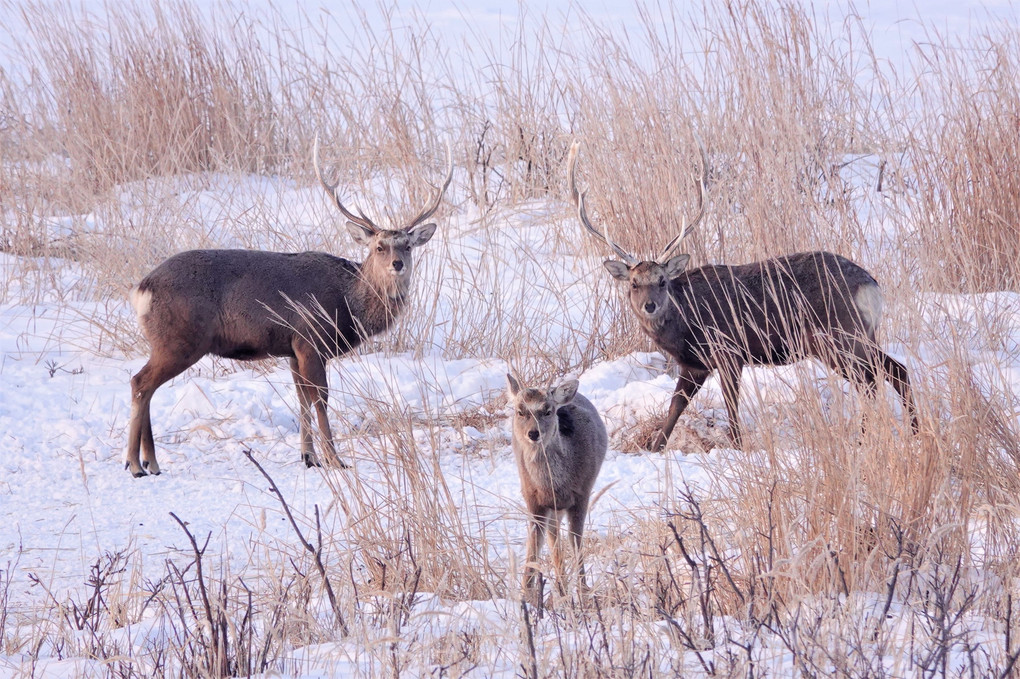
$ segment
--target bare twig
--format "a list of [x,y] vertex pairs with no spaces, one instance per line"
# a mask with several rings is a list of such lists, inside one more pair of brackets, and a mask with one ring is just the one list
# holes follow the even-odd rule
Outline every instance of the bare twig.
[[318,545],[313,545],[304,538],[303,534],[297,524],[289,505],[273,479],[260,463],[255,459],[251,450],[246,449],[242,452],[248,459],[260,472],[270,484],[270,490],[277,496],[292,527],[302,546],[313,556],[316,567],[320,575],[334,614],[336,624],[344,636],[349,635],[350,631],[336,597],[322,558],[322,539],[320,515],[318,504],[314,506],[316,532]]

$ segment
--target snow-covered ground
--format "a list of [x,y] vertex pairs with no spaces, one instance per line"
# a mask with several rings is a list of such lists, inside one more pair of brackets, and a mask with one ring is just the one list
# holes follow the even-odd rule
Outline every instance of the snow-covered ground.
[[[505,358],[445,358],[443,333],[435,334],[436,347],[414,354],[365,351],[330,364],[331,408],[341,451],[355,463],[351,472],[306,470],[300,460],[295,394],[286,365],[272,364],[252,370],[240,364],[208,358],[157,392],[152,409],[162,476],[133,480],[123,468],[131,375],[145,363],[141,345],[129,356],[97,348],[97,326],[89,319],[131,314],[125,300],[102,310],[66,299],[81,277],[74,264],[52,263],[54,289],[30,306],[16,302],[18,290],[10,289],[0,316],[0,547],[11,564],[8,606],[16,612],[48,601],[73,596],[91,565],[106,554],[127,553],[141,577],[157,577],[167,558],[186,558],[191,547],[170,512],[185,520],[196,537],[211,536],[209,553],[239,577],[253,577],[263,569],[266,545],[294,555],[301,550],[276,498],[242,451],[249,450],[264,464],[307,530],[318,505],[336,550],[344,549],[347,518],[337,502],[337,490],[356,481],[361,492],[383,492],[391,460],[376,451],[381,418],[400,417],[412,423],[417,454],[435,462],[465,530],[479,540],[504,582],[513,582],[523,551],[525,517],[504,419]],[[744,460],[742,453],[717,448],[709,453],[626,454],[619,450],[629,428],[664,411],[673,383],[660,354],[637,352],[615,360],[601,360],[580,375],[581,389],[605,417],[614,442],[596,487],[605,490],[589,516],[589,540],[635,522],[656,520],[681,485],[709,489]],[[530,236],[528,212],[495,216],[485,247],[479,247],[475,216],[455,211],[420,256],[433,275],[488,266],[483,261],[502,241],[507,262],[525,248],[528,260],[548,272],[582,312],[565,322],[572,329],[611,320],[586,313],[594,293],[576,270],[600,271],[596,260],[579,257],[565,264],[558,244]],[[1002,293],[976,297],[926,298],[926,315],[965,337],[975,377],[997,391],[1020,394],[1020,294]],[[266,191],[298,214],[316,214],[319,191],[252,180],[233,186],[214,181],[197,202],[207,207],[208,233],[224,245],[244,237],[220,231],[241,190]],[[804,382],[827,375],[819,365],[747,370],[741,412],[753,432],[757,413],[797,399]],[[496,598],[488,602],[426,602],[407,624],[419,634],[438,634],[436,611],[454,621],[452,628],[505,627],[516,612],[512,601]],[[354,644],[298,648],[290,666],[293,672],[339,676],[371,671]],[[716,444],[724,440],[719,431],[706,431],[708,421],[724,421],[721,395],[714,377],[698,396],[687,420]],[[944,357],[940,337],[920,337],[913,356],[890,344],[919,381],[929,381]],[[453,277],[438,286],[440,324],[472,292]],[[520,323],[547,326],[563,319],[561,300],[527,305]],[[115,632],[139,650],[158,639],[148,619]],[[48,677],[84,671],[84,660],[44,658],[34,664]],[[25,654],[0,655],[0,676],[16,676],[34,665]],[[486,673],[512,677],[518,669],[493,657]],[[1,256],[0,274],[26,263]],[[776,649],[775,666],[784,668],[784,655]]]

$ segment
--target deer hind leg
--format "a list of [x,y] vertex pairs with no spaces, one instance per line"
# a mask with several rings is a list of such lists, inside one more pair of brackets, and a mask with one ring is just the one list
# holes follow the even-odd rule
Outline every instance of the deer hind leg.
[[573,553],[572,558],[572,564],[577,573],[579,591],[586,594],[590,591],[587,583],[582,551],[581,550],[585,521],[588,507],[587,501],[574,507],[568,514],[569,526]]
[[[131,380],[132,402],[125,467],[134,477],[142,477],[148,474],[159,475],[161,471],[157,462],[151,422],[150,407],[152,397],[158,387],[177,376],[197,361],[201,354],[175,360],[161,361],[154,355]],[[141,449],[141,461],[139,454]]]
[[883,352],[879,351],[885,373],[887,379],[899,395],[903,404],[905,417],[909,420],[911,430],[915,435],[920,431],[908,372],[904,365]]
[[[828,354],[828,363],[842,374],[846,379],[860,388],[866,396],[874,400],[877,395],[877,385],[880,375],[885,377],[897,392],[903,404],[905,418],[909,421],[912,432],[916,434],[919,428],[908,371],[903,364],[887,355],[874,341],[856,340],[845,346],[838,346]],[[862,417],[862,432],[867,428],[866,417]]]
[[[905,416],[909,421],[912,431],[917,434],[918,426],[908,372],[901,363],[890,357],[873,342],[857,341],[843,351],[834,351],[832,363],[847,380],[856,385],[871,399],[875,399],[877,395],[877,385],[880,379],[880,375],[885,377],[897,392],[903,403]],[[862,432],[867,429],[867,419],[865,414],[862,418]]]
[[[325,363],[313,347],[304,342],[300,342],[294,347],[297,372],[296,384],[299,392],[299,403],[306,402],[312,405],[316,411],[320,442],[326,463],[345,468],[351,467],[337,455],[328,418],[328,390]],[[322,465],[312,451],[309,457],[302,439],[302,457],[307,467]],[[304,396],[300,395],[303,390]]]
[[[852,361],[841,371],[846,379],[857,386],[870,401],[875,402],[877,398],[877,374],[872,362],[863,360]],[[863,408],[861,415],[861,434],[866,433],[869,427],[869,408]]]
[[[814,347],[814,355],[849,382],[868,398],[874,400],[877,394],[877,371],[878,367],[876,350],[877,344],[852,337],[836,338],[826,336],[823,341],[818,341]],[[868,429],[868,414],[866,408],[861,414],[861,430],[863,434]]]

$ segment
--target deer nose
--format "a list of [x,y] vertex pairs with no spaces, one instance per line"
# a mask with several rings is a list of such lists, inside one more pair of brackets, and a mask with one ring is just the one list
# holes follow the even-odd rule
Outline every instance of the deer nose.
[[398,259],[392,261],[392,266],[395,271],[400,272],[404,268],[404,264],[402,260]]
[[534,442],[539,440],[540,434],[538,430],[534,429],[529,430],[527,435],[530,440]]
[[656,304],[650,301],[645,303],[643,308],[646,313],[650,314],[654,312],[656,308]]

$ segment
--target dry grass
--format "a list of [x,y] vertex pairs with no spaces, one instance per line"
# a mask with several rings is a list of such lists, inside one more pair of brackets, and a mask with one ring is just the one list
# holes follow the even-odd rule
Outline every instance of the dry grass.
[[[968,353],[973,346],[1003,346],[998,325],[1017,309],[991,310],[972,336],[938,305],[942,293],[1017,289],[1020,284],[1019,49],[1011,31],[969,36],[962,46],[935,37],[915,54],[914,73],[897,74],[875,59],[866,29],[852,17],[829,29],[806,8],[747,0],[691,19],[663,6],[643,7],[647,35],[628,39],[580,12],[572,41],[546,26],[536,33],[521,24],[510,57],[493,45],[472,44],[462,65],[424,22],[379,32],[368,21],[341,27],[333,16],[259,43],[262,25],[210,19],[187,1],[134,8],[115,3],[82,25],[68,6],[26,2],[27,34],[5,36],[22,47],[20,70],[0,74],[0,250],[23,256],[4,265],[0,299],[9,304],[44,300],[69,259],[78,263],[83,283],[68,299],[94,301],[102,345],[132,353],[138,342],[119,302],[138,277],[172,251],[217,243],[215,235],[182,229],[181,219],[202,225],[188,199],[188,183],[278,174],[312,187],[309,150],[317,132],[330,142],[330,166],[373,215],[397,220],[426,201],[443,138],[451,137],[458,169],[454,200],[482,264],[471,268],[458,259],[459,243],[437,239],[419,271],[414,315],[383,339],[381,347],[411,351],[440,346],[448,357],[500,356],[525,374],[549,376],[648,347],[579,231],[565,197],[564,159],[572,138],[583,141],[580,172],[592,212],[631,251],[656,255],[694,205],[695,131],[706,141],[711,165],[708,217],[689,243],[695,262],[737,262],[808,249],[831,249],[867,264],[889,294],[885,338],[916,359],[939,357],[914,379],[923,421],[919,437],[903,436],[898,415],[833,388],[830,400],[819,397],[816,382],[797,385],[796,416],[752,429],[753,449],[736,463],[719,452],[715,488],[679,489],[658,515],[592,538],[588,562],[596,576],[593,600],[560,602],[539,621],[511,606],[500,631],[453,623],[441,633],[401,635],[426,594],[453,600],[517,597],[517,574],[490,560],[485,536],[466,523],[437,466],[443,420],[417,420],[379,404],[378,428],[349,439],[349,451],[389,470],[382,487],[331,478],[337,503],[323,515],[345,526],[353,548],[330,564],[352,633],[367,641],[364,662],[394,674],[442,669],[451,676],[517,666],[525,676],[668,675],[678,671],[745,676],[774,653],[787,653],[805,677],[838,665],[846,676],[933,674],[946,667],[948,651],[978,645],[967,615],[992,622],[1000,639],[1014,639],[1020,444],[1018,397],[991,378],[978,383]],[[283,650],[336,637],[306,554],[266,553],[266,578],[254,584],[206,571],[223,609],[211,618],[182,602],[196,595],[197,577],[169,563],[151,599],[123,601],[116,569],[98,562],[100,602],[83,623],[68,615],[83,603],[51,601],[60,618],[39,622],[7,614],[4,571],[0,569],[0,640],[3,650],[70,648],[99,660],[120,657],[103,635],[154,606],[173,614],[166,654],[133,666],[110,660],[109,673],[190,672],[297,670]],[[269,231],[275,249],[343,248],[330,230],[297,233],[271,223],[280,211],[257,201],[224,227],[234,240]],[[209,640],[188,630],[213,628],[224,612],[253,626],[229,627],[230,658],[208,656]],[[978,673],[1003,673],[1016,641],[963,663]],[[558,289],[564,273],[548,267],[550,251],[595,294],[575,299]],[[537,313],[565,320],[570,331],[518,322]],[[865,435],[841,413],[871,410]],[[462,291],[456,309],[439,304],[444,284]],[[691,446],[715,446],[714,434],[691,430]],[[906,667],[874,665],[876,655],[905,658]],[[462,424],[490,425],[497,406]],[[529,249],[540,226],[542,251]],[[864,155],[880,164],[869,176]]]

